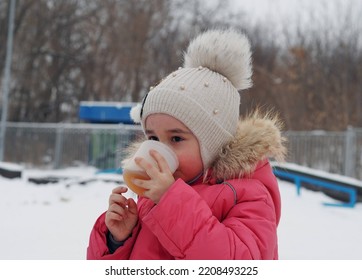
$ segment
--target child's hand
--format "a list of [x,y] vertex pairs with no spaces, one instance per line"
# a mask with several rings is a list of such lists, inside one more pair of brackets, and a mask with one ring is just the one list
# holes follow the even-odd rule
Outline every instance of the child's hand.
[[142,158],[135,158],[135,162],[144,169],[150,178],[150,180],[146,180],[134,179],[134,183],[139,186],[148,190],[142,195],[150,199],[157,204],[162,196],[175,181],[175,180],[166,161],[162,155],[155,150],[150,150],[150,153],[157,163],[158,167],[153,165]]
[[116,187],[112,192],[109,198],[109,207],[106,213],[105,223],[107,227],[116,241],[122,241],[126,239],[131,233],[133,229],[137,223],[138,217],[138,212],[136,202],[131,198],[128,199],[122,195],[127,191],[127,187]]

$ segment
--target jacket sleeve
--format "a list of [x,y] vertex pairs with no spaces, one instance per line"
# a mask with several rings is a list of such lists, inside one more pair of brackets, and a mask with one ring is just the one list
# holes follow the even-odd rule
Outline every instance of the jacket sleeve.
[[[210,207],[195,190],[180,179],[174,184],[162,198],[158,205],[152,209],[143,221],[158,238],[162,245],[177,259],[271,259],[275,258],[277,246],[275,213],[270,196],[263,185],[258,180],[234,180],[233,185],[240,184],[248,184],[248,192],[239,191],[237,204],[233,205],[226,215],[220,221],[212,212]],[[223,191],[232,192],[227,186]],[[250,193],[249,189],[254,189]]]
[[137,224],[132,233],[130,238],[127,239],[122,246],[119,247],[114,253],[110,253],[107,243],[107,236],[109,232],[105,224],[105,212],[97,219],[91,233],[87,250],[87,259],[90,260],[123,260],[129,259],[137,234],[139,230],[139,225]]

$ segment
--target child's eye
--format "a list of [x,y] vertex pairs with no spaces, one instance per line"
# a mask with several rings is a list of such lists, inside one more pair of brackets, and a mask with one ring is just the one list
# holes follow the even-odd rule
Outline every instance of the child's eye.
[[173,138],[172,136],[172,142],[179,142],[183,140],[184,139],[178,136],[174,136]]
[[159,139],[155,136],[149,136],[148,139],[149,140],[159,141]]

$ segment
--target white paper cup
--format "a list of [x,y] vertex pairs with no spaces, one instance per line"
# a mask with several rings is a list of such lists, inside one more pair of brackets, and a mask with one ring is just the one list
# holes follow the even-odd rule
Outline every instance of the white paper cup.
[[145,140],[141,145],[134,155],[129,159],[123,163],[123,178],[128,187],[134,192],[139,195],[142,195],[145,189],[133,184],[132,180],[135,179],[149,180],[150,179],[144,170],[135,163],[134,159],[137,157],[143,158],[147,161],[156,166],[157,166],[157,163],[150,154],[150,150],[155,150],[161,154],[165,159],[169,167],[171,172],[174,173],[178,166],[178,161],[177,157],[170,147],[158,141],[150,140]]

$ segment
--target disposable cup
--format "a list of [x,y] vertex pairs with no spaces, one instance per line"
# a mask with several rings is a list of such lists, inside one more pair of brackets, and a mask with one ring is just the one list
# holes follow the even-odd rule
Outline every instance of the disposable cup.
[[174,173],[178,166],[178,160],[176,154],[166,145],[158,141],[150,140],[146,140],[141,144],[139,148],[131,158],[127,160],[123,163],[123,177],[124,181],[129,188],[135,193],[142,196],[145,190],[145,189],[136,185],[131,180],[136,179],[148,180],[150,179],[146,172],[139,166],[135,163],[134,159],[137,157],[143,158],[147,161],[157,167],[157,163],[150,154],[151,149],[155,150],[161,154],[165,159],[169,167],[171,172]]

